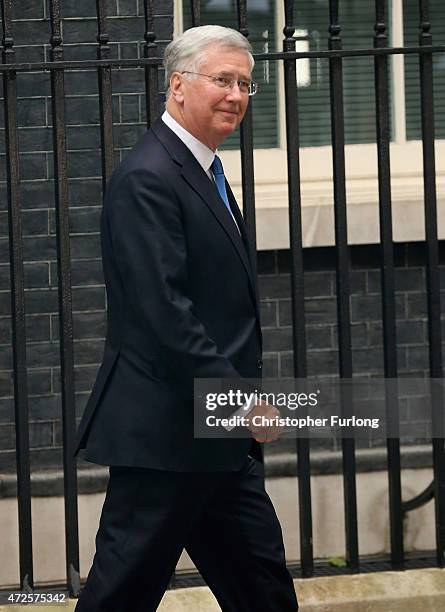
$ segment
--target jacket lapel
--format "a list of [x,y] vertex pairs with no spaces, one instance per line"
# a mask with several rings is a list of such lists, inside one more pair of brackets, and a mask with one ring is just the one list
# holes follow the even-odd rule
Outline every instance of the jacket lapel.
[[214,183],[210,180],[193,157],[190,162],[184,164],[182,171],[183,177],[201,198],[211,211],[227,234],[231,241],[246,270],[253,289],[254,286],[251,267],[243,240],[232,217],[221,199]]
[[244,220],[230,186],[226,180],[226,187],[232,212],[240,230],[244,248],[247,254],[252,281],[256,298],[256,303],[259,304],[259,296],[258,285],[254,271],[256,268],[252,261],[252,256],[256,255],[249,250],[249,238]]
[[253,270],[249,248],[249,240],[245,223],[238,204],[229,184],[226,179],[226,188],[228,196],[231,209],[237,223],[240,231],[243,244],[248,256],[249,261],[251,269]]
[[210,179],[187,147],[162,120],[158,120],[151,129],[168,151],[174,161],[182,166],[181,175],[208,207],[230,239],[245,269],[249,279],[253,295],[256,296],[256,288],[252,270],[245,245],[247,237],[242,217],[230,188],[228,190],[231,207],[240,230],[239,232],[229,212],[220,197],[215,184]]

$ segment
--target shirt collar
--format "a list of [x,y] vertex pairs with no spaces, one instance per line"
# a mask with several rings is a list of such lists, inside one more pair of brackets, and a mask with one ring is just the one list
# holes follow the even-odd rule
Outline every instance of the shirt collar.
[[166,110],[161,117],[163,121],[180,139],[189,149],[208,176],[216,153],[210,149],[195,137],[176,121]]

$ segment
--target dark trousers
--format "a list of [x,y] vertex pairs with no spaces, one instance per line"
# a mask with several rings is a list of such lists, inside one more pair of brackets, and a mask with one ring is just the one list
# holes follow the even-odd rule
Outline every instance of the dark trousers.
[[271,502],[264,488],[263,465],[249,457],[241,471],[227,473],[178,473],[139,468],[110,467],[110,479],[96,540],[96,552],[91,570],[76,607],[76,612],[151,612],[156,610],[173,573],[181,552],[185,548],[225,612],[295,612],[298,608],[292,580],[286,568],[281,528]]

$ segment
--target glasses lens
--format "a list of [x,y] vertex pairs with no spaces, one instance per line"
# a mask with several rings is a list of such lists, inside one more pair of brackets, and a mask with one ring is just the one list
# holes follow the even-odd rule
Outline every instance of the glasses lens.
[[219,77],[215,77],[214,81],[219,87],[224,88],[230,88],[232,85],[232,79],[222,76],[217,76]]
[[249,85],[248,90],[248,95],[251,96],[255,95],[257,93],[258,87],[257,83],[252,81]]

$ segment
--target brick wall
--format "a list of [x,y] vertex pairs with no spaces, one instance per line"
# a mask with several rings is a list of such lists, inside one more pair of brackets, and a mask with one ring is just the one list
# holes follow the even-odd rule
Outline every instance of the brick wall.
[[[420,243],[395,245],[395,286],[398,372],[401,377],[421,378],[429,376],[428,352],[427,305],[425,287],[425,246]],[[377,245],[350,246],[351,266],[351,294],[350,298],[353,375],[384,377],[380,258]],[[308,355],[308,376],[336,377],[338,373],[338,353],[335,269],[335,253],[333,248],[316,248],[304,250],[306,336]],[[292,329],[291,324],[290,251],[276,251],[259,253],[259,266],[262,322],[264,338],[264,376],[293,377]],[[400,418],[404,433],[402,444],[423,444],[430,435],[429,412],[422,411],[418,402],[402,401],[399,406]],[[266,454],[276,454],[288,450],[295,452],[296,440],[285,439],[266,447]],[[312,449],[340,450],[339,442],[332,439],[315,439],[310,442]],[[440,267],[441,289],[445,291],[445,243],[440,245]],[[356,443],[358,447],[384,446],[384,442],[375,438],[371,443],[359,438]],[[442,335],[445,330],[445,315],[442,319]]]
[[[425,279],[425,249],[423,243],[397,244],[395,250],[396,271],[395,275],[398,360],[399,374],[423,377],[428,374],[428,348]],[[381,284],[378,246],[351,246],[351,292],[350,303],[354,372],[383,376],[383,337],[381,315]],[[338,372],[336,309],[335,254],[332,248],[305,249],[305,307],[308,354],[308,375],[334,374]],[[287,250],[259,254],[260,290],[262,301],[262,316],[265,345],[265,375],[291,376],[293,367],[290,289],[290,258]],[[445,245],[441,243],[441,288],[445,291]]]

